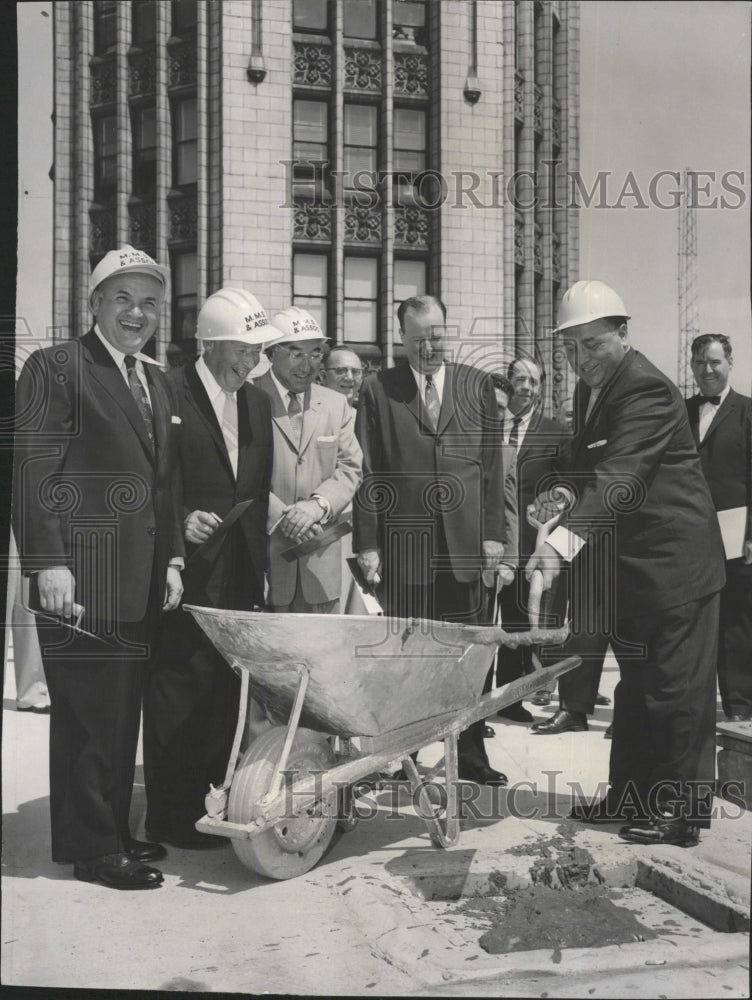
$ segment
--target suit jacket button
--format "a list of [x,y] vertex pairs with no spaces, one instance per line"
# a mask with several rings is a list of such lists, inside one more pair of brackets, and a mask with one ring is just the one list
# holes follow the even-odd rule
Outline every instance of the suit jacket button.
[[147,529],[148,534],[152,536],[155,536],[157,532],[155,526],[149,526]]
[[297,463],[298,465],[302,465],[303,463],[303,458],[301,457],[299,457]]

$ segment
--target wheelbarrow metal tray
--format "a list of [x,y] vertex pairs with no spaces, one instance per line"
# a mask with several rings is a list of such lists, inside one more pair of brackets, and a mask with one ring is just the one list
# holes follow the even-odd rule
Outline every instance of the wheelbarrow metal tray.
[[466,708],[476,704],[497,646],[476,644],[472,638],[479,630],[459,624],[373,616],[259,613],[185,606],[229,664],[248,672],[253,694],[275,716],[285,718],[293,705],[303,666],[310,671],[300,723],[305,728],[347,736],[378,736],[412,723]]

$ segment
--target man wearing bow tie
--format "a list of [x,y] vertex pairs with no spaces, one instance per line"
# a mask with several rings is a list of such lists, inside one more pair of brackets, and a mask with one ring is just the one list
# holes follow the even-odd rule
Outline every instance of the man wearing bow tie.
[[575,496],[566,527],[560,525],[535,551],[525,571],[542,570],[545,586],[552,586],[565,560],[571,563],[573,582],[592,588],[585,594],[619,661],[620,681],[615,691],[614,726],[607,797],[591,806],[575,806],[574,816],[587,822],[634,820],[619,831],[622,838],[636,843],[693,846],[699,839],[698,827],[709,827],[715,767],[715,669],[720,591],[725,581],[720,533],[681,395],[667,377],[629,345],[626,308],[615,291],[600,281],[579,281],[566,292],[560,305],[557,331],[578,380],[574,398],[576,430],[567,480]]
[[725,553],[727,582],[721,593],[718,663],[718,680],[724,712],[730,721],[743,721],[752,718],[752,472],[752,400],[731,388],[728,383],[733,362],[731,341],[719,333],[696,337],[691,346],[691,366],[700,392],[686,401],[692,432],[699,451],[702,466],[716,510],[721,512],[729,547]]

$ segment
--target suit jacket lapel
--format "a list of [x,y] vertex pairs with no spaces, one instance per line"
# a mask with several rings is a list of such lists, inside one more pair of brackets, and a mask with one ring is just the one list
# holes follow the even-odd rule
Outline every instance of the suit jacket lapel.
[[194,363],[185,369],[184,378],[187,389],[187,399],[207,427],[224,462],[231,477],[235,479],[225,441],[215,412],[205,388],[197,371]]
[[[738,401],[737,396],[733,389],[730,389],[726,397],[718,408],[700,445],[701,446],[705,444],[711,435],[717,428],[733,411],[736,407]],[[698,415],[699,413],[699,403],[698,405]],[[698,426],[699,424],[699,415],[698,417]]]
[[158,463],[163,453],[167,442],[170,418],[169,403],[165,390],[160,380],[149,364],[144,366],[150,394],[154,423],[155,446]]
[[399,387],[404,404],[419,424],[429,433],[436,433],[431,425],[424,408],[416,380],[409,365],[401,366]]
[[438,424],[436,431],[437,435],[443,433],[446,428],[453,417],[455,412],[455,400],[457,393],[457,384],[458,372],[455,366],[445,364],[444,384]]
[[155,454],[142,415],[122,374],[118,369],[112,357],[99,340],[93,329],[80,340],[84,349],[83,355],[90,365],[92,375],[112,398],[124,413],[141,442],[151,462],[155,462]]
[[619,380],[634,362],[636,355],[634,350],[630,348],[625,354],[624,358],[610,380],[600,391],[587,418],[586,413],[592,390],[582,380],[578,381],[575,390],[575,411],[579,419],[579,432],[575,439],[574,455],[577,456],[582,447],[586,430],[591,427],[598,418],[604,402]]
[[319,412],[321,409],[322,403],[316,392],[316,386],[311,385],[306,394],[308,398],[308,405],[304,404],[302,430],[298,453],[303,454],[310,442],[319,420]]
[[299,448],[299,441],[295,433],[292,422],[289,417],[286,404],[280,395],[270,374],[268,372],[254,380],[253,384],[265,391],[271,400],[272,418],[274,424],[297,452]]
[[699,436],[699,405],[696,401],[699,397],[695,396],[687,400],[687,410],[689,419],[690,429],[696,446],[699,450],[700,445]]

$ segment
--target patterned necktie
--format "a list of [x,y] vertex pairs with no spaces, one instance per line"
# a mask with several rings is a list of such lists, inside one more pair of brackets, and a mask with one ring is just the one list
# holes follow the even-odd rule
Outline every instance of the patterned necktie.
[[303,413],[301,403],[298,395],[292,392],[287,393],[289,397],[288,414],[293,425],[294,431],[299,439],[302,434]]
[[519,430],[523,417],[521,416],[515,416],[513,419],[512,430],[511,428],[508,444],[516,448],[518,447],[519,434]]
[[238,409],[236,397],[231,393],[223,390],[224,398],[224,404],[221,427],[231,464],[234,472],[237,477],[238,455]]
[[440,413],[441,405],[436,387],[431,374],[425,375],[425,407],[434,430],[437,427]]
[[154,448],[154,425],[153,414],[146,391],[136,372],[136,357],[127,354],[124,359],[130,389],[144,422],[150,443]]

